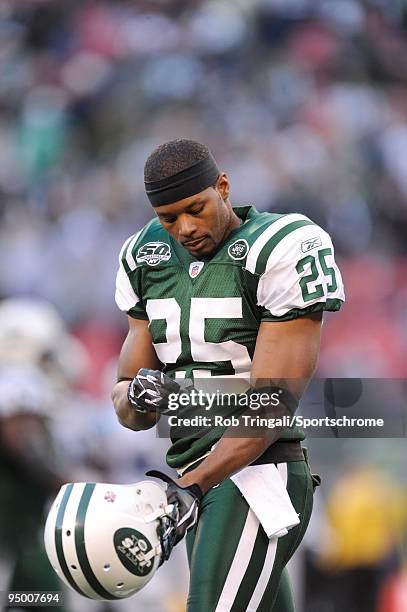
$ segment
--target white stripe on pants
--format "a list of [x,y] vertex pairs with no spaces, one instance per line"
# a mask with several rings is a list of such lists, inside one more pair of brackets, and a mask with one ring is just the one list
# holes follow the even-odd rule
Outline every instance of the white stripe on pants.
[[[258,531],[261,526],[256,516],[250,508],[246,520],[236,552],[231,565],[216,608],[215,612],[229,612],[233,604],[246,571],[253,551]],[[262,598],[270,578],[272,571],[276,554],[278,538],[272,538],[269,542],[263,567],[248,606],[247,612],[255,612],[260,604]],[[286,487],[287,485],[287,463],[281,463],[276,465]]]

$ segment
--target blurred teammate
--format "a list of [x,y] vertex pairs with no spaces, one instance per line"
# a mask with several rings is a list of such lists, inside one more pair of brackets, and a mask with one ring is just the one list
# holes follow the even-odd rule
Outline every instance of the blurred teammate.
[[49,384],[42,372],[35,367],[26,366],[10,368],[0,368],[0,552],[8,567],[9,577],[6,591],[36,591],[40,590],[61,591],[60,582],[52,570],[46,557],[42,540],[42,531],[47,500],[56,493],[66,479],[60,472],[56,465],[51,432],[48,426],[49,415],[52,404],[52,398]]
[[[113,391],[114,406],[121,424],[136,431],[153,427],[168,407],[169,394],[180,389],[173,379],[186,378],[231,377],[251,379],[252,389],[279,394],[279,414],[294,414],[302,393],[315,368],[318,354],[323,310],[338,310],[344,298],[342,283],[328,234],[303,215],[259,213],[251,206],[232,208],[227,175],[220,171],[206,146],[189,140],[174,140],[155,149],[145,164],[145,188],[157,217],[125,242],[121,252],[116,295],[117,306],[128,314],[129,332],[121,351],[118,381]],[[177,469],[181,478],[168,484],[167,499],[179,506],[176,543],[186,534],[191,577],[187,608],[189,612],[240,611],[250,610],[287,612],[294,609],[286,566],[305,533],[312,507],[312,480],[300,443],[304,436],[298,429],[276,428],[262,431],[252,438],[248,429],[243,437],[229,437],[230,430],[203,425],[194,430],[186,428],[182,437],[173,429],[171,447],[167,455],[167,465]],[[238,415],[243,411],[235,405],[230,407],[228,415]]]
[[0,545],[0,555],[7,568],[8,580],[5,586],[7,591],[61,591],[61,583],[51,567],[46,556],[43,541],[43,523],[47,502],[69,478],[57,457],[51,421],[60,408],[77,368],[84,364],[81,346],[67,333],[62,320],[52,306],[45,301],[26,299],[11,299],[0,302]]

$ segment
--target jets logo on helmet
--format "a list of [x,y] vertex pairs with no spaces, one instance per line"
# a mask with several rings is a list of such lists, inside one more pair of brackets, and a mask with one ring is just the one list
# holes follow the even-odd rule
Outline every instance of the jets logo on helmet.
[[114,535],[114,542],[118,556],[125,567],[131,572],[139,576],[146,576],[153,570],[154,550],[152,545],[142,533],[133,529],[125,528],[120,528]]
[[[51,508],[46,522],[44,538],[48,558],[59,577],[69,586],[82,595],[92,599],[112,600],[125,598],[134,594],[149,582],[162,562],[170,556],[175,534],[175,518],[171,514],[174,506],[168,505],[166,493],[160,485],[150,481],[143,481],[132,485],[122,485],[86,483],[71,483],[63,486]],[[115,495],[115,503],[106,503],[106,491]]]

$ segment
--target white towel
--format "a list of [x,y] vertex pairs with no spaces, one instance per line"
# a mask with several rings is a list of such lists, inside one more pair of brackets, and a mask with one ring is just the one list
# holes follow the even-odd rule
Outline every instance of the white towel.
[[278,470],[274,464],[247,466],[230,478],[238,488],[259,520],[269,538],[277,538],[286,534],[289,529],[299,524],[300,520],[294,508],[286,488],[287,470],[286,463],[281,463]]

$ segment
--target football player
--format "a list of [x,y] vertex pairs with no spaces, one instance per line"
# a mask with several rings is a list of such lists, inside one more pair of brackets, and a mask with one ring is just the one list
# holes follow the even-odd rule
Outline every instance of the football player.
[[[44,513],[49,499],[67,479],[67,470],[62,464],[53,423],[57,408],[61,406],[73,379],[85,362],[84,348],[67,332],[63,321],[52,305],[43,300],[26,298],[14,298],[0,301],[0,546],[0,561],[5,561],[6,569],[5,586],[8,591],[60,591],[60,583],[48,562],[40,535],[42,529]],[[20,609],[30,609],[30,602],[16,605]],[[37,610],[46,609],[45,605],[38,604]]]
[[[318,356],[323,310],[338,311],[344,299],[342,279],[334,259],[334,250],[329,234],[302,214],[259,213],[254,206],[231,207],[229,177],[219,169],[208,147],[190,140],[180,139],[163,144],[151,153],[145,164],[145,190],[156,215],[152,221],[126,241],[121,251],[115,302],[128,316],[129,330],[120,355],[118,379],[111,397],[120,423],[136,431],[152,427],[168,409],[168,399],[179,390],[180,379],[237,378],[250,379],[249,397],[259,389],[280,398],[278,412],[267,406],[267,415],[294,415],[300,397],[315,368]],[[229,427],[214,427],[202,420],[197,428],[173,428],[166,462],[181,475],[176,482],[169,480],[167,499],[178,508],[176,544],[185,534],[191,575],[187,612],[265,611],[290,612],[294,607],[286,566],[305,533],[312,507],[313,482],[301,444],[304,434],[294,427],[257,428],[255,436],[248,431],[233,436]],[[229,407],[229,414],[240,414],[237,404]],[[184,412],[197,413],[192,406]]]

